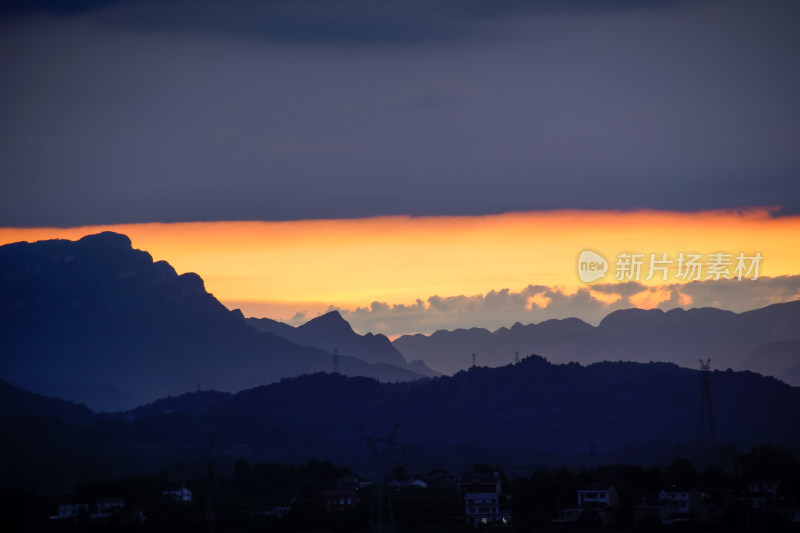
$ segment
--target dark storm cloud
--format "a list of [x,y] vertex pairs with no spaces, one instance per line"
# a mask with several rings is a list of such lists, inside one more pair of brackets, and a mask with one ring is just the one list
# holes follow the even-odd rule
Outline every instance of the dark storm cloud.
[[11,4],[0,23],[0,177],[0,225],[70,225],[157,221],[332,218],[395,215],[480,214],[555,208],[692,210],[777,205],[783,214],[800,212],[800,66],[796,59],[800,5],[795,2],[646,2],[597,3],[593,2],[326,2],[312,0],[269,2],[115,2]]
[[58,0],[13,0],[0,5],[0,16],[17,16],[35,14],[66,16],[98,14],[100,22],[145,30],[155,30],[200,32],[289,44],[347,43],[352,44],[404,44],[425,41],[443,41],[466,38],[479,30],[473,23],[531,13],[548,13],[569,11],[600,12],[661,7],[693,0],[621,0],[600,2],[589,0],[339,0],[233,0],[226,1],[190,0],[145,1],[141,0],[86,0],[80,1]]

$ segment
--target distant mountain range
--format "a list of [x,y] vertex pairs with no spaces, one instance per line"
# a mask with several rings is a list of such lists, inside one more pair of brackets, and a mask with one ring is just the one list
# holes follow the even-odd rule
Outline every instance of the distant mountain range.
[[[196,274],[177,275],[173,268],[132,247],[126,236],[106,232],[77,240],[18,243],[0,248],[0,487],[28,481],[34,471],[41,484],[68,483],[77,473],[107,477],[167,469],[192,477],[206,474],[209,458],[231,468],[236,459],[291,462],[325,458],[360,469],[371,459],[365,443],[399,427],[396,462],[418,472],[429,466],[462,469],[480,461],[508,466],[585,464],[585,460],[650,463],[676,458],[676,450],[696,450],[702,373],[693,369],[700,357],[712,358],[713,366],[749,369],[790,381],[798,378],[800,301],[738,314],[712,309],[614,312],[596,328],[574,318],[492,331],[474,329],[399,338],[392,346],[383,335],[357,335],[339,313],[329,313],[296,328],[270,320],[248,318],[219,304]],[[711,390],[719,442],[744,449],[768,442],[800,451],[800,389],[754,372],[712,371]],[[417,379],[432,372],[419,360],[406,365],[405,358],[421,359],[451,376]],[[339,373],[332,373],[336,349]],[[642,362],[594,362],[604,359]],[[521,361],[511,365],[517,351]]]
[[267,332],[286,339],[298,345],[316,347],[332,354],[345,355],[376,364],[388,364],[401,368],[406,368],[425,376],[434,376],[439,374],[430,369],[420,360],[407,364],[403,356],[384,335],[368,333],[362,336],[354,332],[350,325],[338,311],[332,311],[313,319],[300,326],[296,327],[267,318],[246,318],[247,323],[259,331]]
[[668,361],[695,368],[699,358],[712,358],[712,367],[746,369],[777,377],[791,384],[800,384],[800,302],[779,304],[740,314],[714,309],[659,311],[628,310],[611,313],[596,328],[575,318],[489,331],[477,328],[402,337],[391,343],[382,335],[357,335],[338,312],[327,313],[297,328],[268,319],[245,319],[240,310],[229,311],[205,290],[202,278],[192,273],[179,275],[164,261],[154,262],[148,253],[133,249],[127,236],[104,232],[74,241],[56,240],[0,246],[0,379],[25,390],[84,403],[95,411],[123,410],[199,389],[232,393],[298,375],[337,370],[344,375],[372,377],[384,381],[408,381],[435,374],[434,370],[450,374],[471,365],[474,352],[478,366],[501,366],[514,360],[514,352],[543,354],[551,363],[577,361],[585,364],[605,360]]
[[[72,241],[56,240],[0,246],[0,379],[31,391],[85,403],[95,410],[120,410],[200,388],[233,392],[305,373],[334,370],[332,354],[310,346],[300,346],[284,338],[249,327],[240,311],[229,311],[205,290],[202,279],[194,273],[179,275],[164,261],[154,262],[148,253],[133,249],[129,237],[108,232]],[[338,370],[345,375],[361,375],[389,381],[416,379],[422,376],[405,365],[402,369],[384,362],[371,364],[345,353],[338,358]]]
[[739,370],[747,370],[773,376],[793,386],[800,386],[800,341],[777,341],[764,344],[749,354],[739,366]]
[[517,324],[493,332],[479,328],[439,331],[429,335],[405,335],[392,343],[408,359],[422,359],[433,369],[443,373],[452,373],[471,366],[474,353],[478,365],[499,366],[514,361],[515,354],[537,353],[554,362],[579,362],[584,364],[602,361],[669,361],[685,367],[698,368],[700,358],[711,359],[713,368],[749,369],[779,378],[793,385],[800,385],[800,301],[792,301],[738,314],[713,308],[668,311],[631,309],[612,312],[595,327],[575,318],[552,320],[530,325]]

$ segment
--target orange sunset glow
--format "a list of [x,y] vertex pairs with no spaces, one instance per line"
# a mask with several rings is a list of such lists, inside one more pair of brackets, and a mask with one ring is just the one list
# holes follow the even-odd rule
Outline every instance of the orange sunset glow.
[[[766,208],[738,212],[716,211],[693,213],[645,211],[624,212],[558,211],[463,217],[390,217],[338,220],[215,222],[122,225],[63,228],[0,229],[0,243],[60,238],[75,240],[87,234],[108,230],[129,235],[135,248],[148,251],[155,260],[167,260],[179,272],[197,272],[205,281],[207,289],[230,307],[240,307],[248,314],[286,319],[301,309],[320,312],[330,305],[348,308],[367,306],[372,302],[408,303],[431,296],[472,295],[505,288],[515,291],[532,284],[560,288],[568,294],[585,285],[576,277],[575,256],[586,247],[598,251],[610,260],[622,252],[678,254],[682,252],[712,253],[720,251],[763,255],[759,277],[800,274],[800,216],[772,217]],[[669,297],[654,286],[663,283],[659,277],[647,283],[654,287],[630,300],[638,306],[649,309]],[[596,294],[601,301],[613,302],[617,296]],[[547,301],[540,298],[530,304],[546,308]],[[614,271],[610,271],[603,282],[614,283]]]

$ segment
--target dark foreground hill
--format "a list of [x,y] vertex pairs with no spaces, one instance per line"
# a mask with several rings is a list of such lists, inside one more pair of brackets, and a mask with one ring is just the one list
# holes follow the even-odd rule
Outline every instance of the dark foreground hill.
[[[127,236],[112,233],[87,236],[75,242],[62,240],[10,244],[0,247],[0,378],[28,390],[85,403],[95,410],[129,409],[155,399],[202,388],[234,392],[291,376],[333,369],[333,356],[318,348],[300,346],[273,334],[259,332],[248,326],[240,312],[228,310],[205,290],[202,279],[194,273],[179,275],[164,261],[154,262],[148,253],[133,249]],[[391,381],[419,378],[419,373],[385,364],[372,365],[353,357],[340,357],[339,370],[347,375],[363,375]]]
[[[393,344],[408,359],[421,359],[438,372],[451,373],[469,367],[474,352],[479,365],[498,366],[513,362],[515,352],[540,354],[552,361],[564,363],[574,361],[586,364],[601,361],[666,361],[690,368],[698,368],[698,358],[711,358],[714,368],[738,368],[747,360],[745,368],[763,372],[767,369],[775,369],[767,374],[784,379],[797,373],[792,367],[800,362],[797,345],[785,344],[778,347],[786,353],[775,354],[776,346],[758,351],[764,344],[789,341],[800,341],[800,300],[737,314],[713,308],[683,310],[679,308],[668,311],[631,309],[609,313],[596,328],[576,318],[571,318],[526,325],[518,324],[492,332],[479,328],[439,331],[429,335],[407,335],[396,339]],[[760,358],[770,358],[768,362],[761,363]]]
[[[307,376],[241,392],[208,414],[208,422],[233,433],[251,427],[250,438],[257,443],[263,434],[264,452],[279,446],[284,437],[295,443],[295,451],[326,457],[343,453],[362,439],[365,431],[385,431],[399,423],[401,439],[407,447],[430,447],[455,453],[460,449],[528,450],[532,459],[538,454],[586,454],[592,445],[599,451],[609,452],[637,447],[644,450],[653,443],[677,445],[696,442],[701,388],[701,373],[672,364],[611,363],[554,365],[534,355],[517,364],[496,368],[473,368],[449,377],[405,384],[381,384],[372,380],[331,375]],[[763,442],[800,447],[800,390],[750,372],[719,371],[711,373],[711,392],[720,442],[731,442],[743,448]]]
[[[533,463],[543,456],[586,454],[592,445],[599,454],[637,448],[643,457],[651,446],[693,444],[697,437],[701,385],[700,372],[665,363],[611,363],[554,365],[534,355],[516,364],[498,368],[473,368],[452,376],[410,383],[384,384],[372,379],[331,374],[312,374],[228,395],[206,391],[167,398],[131,412],[139,435],[145,427],[156,449],[168,450],[172,444],[188,448],[206,449],[208,435],[215,435],[217,450],[237,450],[243,455],[265,460],[304,460],[322,457],[351,461],[366,437],[385,434],[399,423],[399,439],[408,450],[431,450],[442,456],[463,455],[465,450],[494,450],[495,456],[514,455],[523,449]],[[800,390],[750,372],[717,371],[711,373],[711,390],[719,441],[732,443],[743,449],[766,442],[800,450]]]
[[84,405],[44,396],[25,391],[0,380],[0,416],[29,417],[42,417],[49,418],[73,425],[86,425],[95,421],[96,415]]
[[[451,376],[405,383],[381,383],[373,379],[321,373],[292,378],[232,394],[202,391],[166,398],[119,415],[99,415],[89,426],[68,425],[43,411],[7,411],[0,419],[5,425],[0,477],[18,481],[47,462],[47,476],[87,470],[106,477],[166,469],[178,475],[202,476],[211,458],[224,470],[241,458],[251,461],[303,462],[313,459],[328,459],[358,469],[366,468],[371,458],[365,441],[385,437],[397,426],[397,444],[391,461],[418,472],[437,465],[457,471],[482,460],[511,470],[553,465],[586,466],[589,462],[654,464],[698,452],[696,447],[702,373],[665,363],[552,364],[535,355],[514,364],[496,368],[473,368]],[[728,451],[768,443],[800,451],[800,389],[750,372],[717,371],[710,374],[711,393],[719,441]],[[55,413],[63,411],[65,402],[55,402]]]

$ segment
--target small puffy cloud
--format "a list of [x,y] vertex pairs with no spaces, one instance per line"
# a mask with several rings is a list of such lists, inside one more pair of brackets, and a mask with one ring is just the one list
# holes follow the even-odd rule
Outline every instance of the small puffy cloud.
[[388,304],[381,302],[375,301],[370,305],[370,310],[375,313],[388,311],[390,308]]
[[305,310],[301,311],[298,311],[287,323],[294,326],[301,325],[308,321],[308,312]]
[[661,303],[673,301],[673,293],[677,293],[677,291],[663,288],[647,288],[647,289],[630,296],[628,299],[635,307],[645,309],[650,309],[658,307]]

